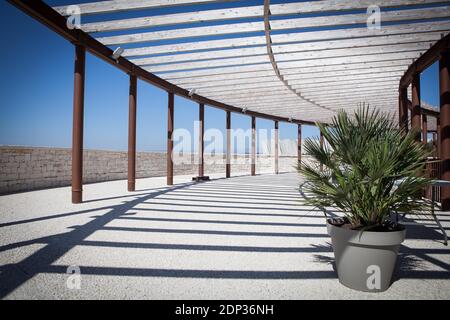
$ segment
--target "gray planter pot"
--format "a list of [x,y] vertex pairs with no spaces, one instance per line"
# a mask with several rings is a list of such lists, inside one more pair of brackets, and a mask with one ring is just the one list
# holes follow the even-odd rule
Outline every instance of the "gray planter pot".
[[355,290],[370,292],[382,292],[389,288],[400,245],[405,239],[406,230],[387,232],[360,231],[352,230],[333,225],[327,222],[327,227],[328,233],[331,237],[339,281],[344,285]]

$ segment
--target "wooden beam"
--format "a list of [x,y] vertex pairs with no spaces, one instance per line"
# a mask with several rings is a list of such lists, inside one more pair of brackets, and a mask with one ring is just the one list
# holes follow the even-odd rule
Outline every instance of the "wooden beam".
[[414,75],[412,83],[412,99],[411,122],[411,129],[415,131],[416,131],[416,141],[420,141],[421,121],[420,119],[421,115],[421,109],[420,102],[421,104],[420,93],[420,73],[418,73]]
[[410,65],[408,69],[403,76],[400,82],[400,87],[408,87],[411,82],[412,82],[413,78],[416,73],[420,73],[432,64],[439,59],[440,53],[450,48],[450,34],[448,34],[437,42],[428,50]]
[[228,111],[226,111],[226,178],[230,178],[231,176],[231,113]]
[[203,104],[199,104],[199,141],[198,152],[199,160],[199,176],[200,178],[204,177],[204,111],[205,107]]
[[[83,15],[101,14],[122,12],[127,11],[161,8],[188,5],[194,5],[221,2],[225,2],[228,0],[110,0],[106,1],[100,1],[76,4],[80,9]],[[62,15],[68,15],[67,12],[69,5],[59,6],[52,8]]]
[[168,112],[167,117],[168,121],[167,132],[167,185],[173,185],[173,142],[174,120],[174,94],[170,92],[168,94]]
[[74,95],[73,102],[73,123],[72,146],[72,203],[77,204],[82,203],[83,199],[83,193],[82,189],[83,181],[83,146],[84,112],[85,73],[85,69],[86,51],[84,47],[76,44],[75,49]]
[[274,124],[274,130],[275,128],[274,137],[275,141],[274,146],[274,158],[275,174],[279,174],[279,125],[278,121],[275,121]]
[[128,191],[131,192],[135,191],[136,177],[136,126],[137,104],[137,77],[134,75],[130,75],[129,96],[129,114],[128,137]]
[[[450,181],[450,52],[447,50],[441,52],[439,62],[439,77],[440,99],[440,110],[441,114],[438,133],[440,150],[440,157],[442,161],[441,168],[441,179],[448,181]],[[441,202],[443,211],[450,211],[450,187],[445,187],[441,189]]]
[[251,133],[252,137],[251,146],[251,175],[254,176],[256,175],[256,117],[252,116],[251,119]]
[[426,145],[428,141],[428,131],[427,120],[427,116],[423,114],[422,115],[422,143]]
[[298,163],[299,167],[301,165],[302,155],[302,126],[300,125],[298,125],[297,136],[297,155]]

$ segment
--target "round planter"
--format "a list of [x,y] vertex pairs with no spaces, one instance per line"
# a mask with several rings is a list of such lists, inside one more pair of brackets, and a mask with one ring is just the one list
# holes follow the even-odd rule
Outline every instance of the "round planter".
[[380,232],[351,230],[330,224],[327,220],[327,227],[328,233],[331,237],[339,281],[344,285],[355,290],[370,292],[382,292],[389,288],[400,245],[405,239],[406,230],[387,232]]

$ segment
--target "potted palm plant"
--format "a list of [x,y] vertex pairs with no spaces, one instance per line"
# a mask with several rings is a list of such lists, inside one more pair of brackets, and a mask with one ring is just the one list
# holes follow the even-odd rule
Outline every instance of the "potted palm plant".
[[331,125],[317,124],[326,142],[322,146],[317,140],[309,139],[305,140],[305,151],[316,161],[303,162],[298,169],[306,181],[301,187],[308,196],[306,200],[309,204],[323,209],[331,207],[340,212],[339,218],[327,218],[327,230],[331,237],[339,281],[346,286],[357,290],[374,292],[386,290],[390,286],[399,248],[405,237],[405,227],[390,219],[396,213],[413,213],[426,210],[427,204],[421,197],[423,188],[430,182],[424,175],[424,168],[428,153],[423,144],[415,141],[416,131],[407,133],[399,130],[391,117],[376,110],[362,106],[351,116],[342,111],[335,116]]

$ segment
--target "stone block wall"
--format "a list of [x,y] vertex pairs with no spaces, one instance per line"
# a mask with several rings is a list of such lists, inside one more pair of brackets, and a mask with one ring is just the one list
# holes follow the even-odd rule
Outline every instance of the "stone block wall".
[[[71,182],[71,149],[59,148],[50,148],[3,146],[0,150],[0,194],[64,186],[69,186]],[[84,158],[83,177],[84,183],[89,183],[127,179],[127,152],[118,151],[84,150]],[[138,152],[137,157],[137,165],[136,172],[137,178],[166,176],[166,154],[162,152]],[[190,153],[174,156],[174,175],[196,175],[198,171],[197,155]],[[205,154],[205,175],[216,173],[224,173],[226,161],[224,154],[210,155]],[[232,174],[250,172],[250,157],[243,155],[234,155],[231,166]],[[263,173],[274,172],[274,160],[272,156],[257,156],[256,173]],[[295,171],[296,157],[280,157],[279,162],[279,172]]]

